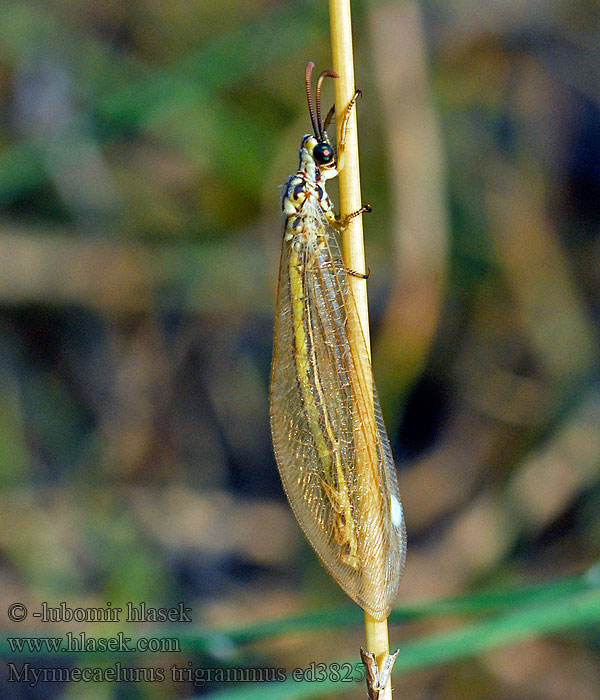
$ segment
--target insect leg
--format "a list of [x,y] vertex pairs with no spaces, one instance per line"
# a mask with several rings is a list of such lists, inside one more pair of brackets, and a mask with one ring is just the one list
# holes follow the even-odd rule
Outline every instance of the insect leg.
[[364,213],[369,213],[372,211],[372,207],[366,203],[361,206],[360,209],[347,215],[344,219],[339,222],[341,231],[345,230],[352,219]]
[[365,203],[360,209],[347,215],[347,216],[342,219],[338,218],[331,209],[322,209],[328,221],[337,231],[342,232],[346,230],[350,221],[354,218],[364,213],[369,213],[373,210],[370,205]]
[[[325,212],[328,219],[337,230],[341,232],[345,230],[352,219],[364,213],[368,213],[372,211],[370,204],[363,204],[363,206],[358,210],[346,216],[343,220],[339,220],[332,212]],[[346,272],[351,275],[365,280],[370,277],[370,270],[365,273],[361,273],[345,267]]]
[[339,173],[343,169],[345,150],[345,143],[349,121],[352,110],[358,98],[361,94],[361,91],[357,89],[346,110],[342,123],[340,133],[340,140],[337,146],[337,169]]
[[367,280],[370,276],[370,269],[368,269],[366,273],[360,273],[351,269],[347,268],[345,268],[346,273],[361,279]]

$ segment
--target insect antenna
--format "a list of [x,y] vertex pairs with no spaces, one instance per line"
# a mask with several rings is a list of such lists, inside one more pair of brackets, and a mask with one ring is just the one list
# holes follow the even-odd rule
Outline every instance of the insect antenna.
[[[316,93],[316,118],[319,129],[317,136],[321,141],[325,140],[325,130],[323,124],[321,113],[321,89],[323,81],[326,77],[339,78],[338,74],[332,70],[325,70],[320,75],[317,82]],[[329,114],[326,119],[330,120]]]
[[314,132],[317,139],[320,139],[319,123],[315,115],[315,111],[313,105],[311,90],[311,75],[315,64],[312,61],[307,64],[306,69],[305,77],[306,91],[309,111]]

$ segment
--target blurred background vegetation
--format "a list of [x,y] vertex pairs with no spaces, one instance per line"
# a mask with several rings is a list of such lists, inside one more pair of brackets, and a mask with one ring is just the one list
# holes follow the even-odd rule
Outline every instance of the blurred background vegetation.
[[[4,610],[17,600],[36,610],[42,601],[86,607],[137,601],[164,606],[183,601],[193,608],[194,626],[253,625],[276,617],[345,604],[344,596],[320,566],[295,523],[282,494],[270,443],[267,405],[273,309],[281,232],[278,188],[296,167],[299,140],[310,129],[303,88],[303,66],[312,59],[320,70],[330,66],[326,2],[216,1],[4,0],[0,14],[0,609],[5,630],[60,633],[66,626],[8,624]],[[600,409],[597,344],[600,285],[600,108],[597,4],[586,0],[496,3],[467,0],[383,2],[363,0],[353,6],[364,199],[375,209],[366,221],[375,373],[399,471],[411,546],[399,602],[460,594],[483,587],[516,587],[586,570],[600,555]],[[394,679],[400,698],[597,700],[600,696],[599,629],[531,641]],[[195,666],[260,665],[288,668],[355,655],[363,636],[359,624],[342,636],[331,630],[285,635],[240,649],[224,634],[176,659]],[[3,667],[1,698],[185,698],[214,691],[184,683],[103,685],[7,684]],[[433,620],[391,628],[395,646],[437,626]],[[353,686],[344,697],[363,698],[365,689]]]

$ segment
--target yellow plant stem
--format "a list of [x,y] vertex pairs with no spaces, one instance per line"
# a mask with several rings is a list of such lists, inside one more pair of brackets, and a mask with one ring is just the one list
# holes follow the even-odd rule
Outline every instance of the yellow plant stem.
[[[336,121],[338,128],[338,143],[344,113],[355,92],[350,0],[329,0],[332,47],[333,70],[341,77],[334,81],[335,91]],[[362,205],[360,184],[356,111],[351,112],[346,138],[346,146],[344,167],[339,176],[340,206],[342,218],[360,209]],[[343,234],[343,248],[344,260],[347,268],[359,273],[366,273],[362,220],[362,216],[354,217]],[[377,621],[365,612],[366,650],[375,654],[380,671],[389,654],[389,642],[387,620]],[[367,347],[370,353],[370,345],[366,281],[355,276],[349,276],[349,283],[356,301],[360,323]],[[386,685],[385,700],[392,700],[390,679]]]
[[[341,125],[345,111],[356,90],[354,73],[350,5],[349,0],[330,0],[330,18],[332,45],[332,57],[333,69],[340,77],[334,81],[336,114],[336,121],[339,140]],[[342,219],[349,214],[359,210],[362,205],[359,166],[356,110],[352,110],[347,130],[344,167],[339,176],[340,212]],[[347,267],[359,273],[366,273],[362,220],[359,216],[352,219],[342,237],[344,259]],[[349,281],[356,303],[367,347],[370,352],[370,345],[366,281],[350,275]]]
[[[365,613],[365,625],[366,649],[375,654],[380,671],[381,672],[383,664],[389,655],[389,640],[387,619],[380,622],[374,619],[367,613]],[[391,685],[391,679],[386,687],[387,694],[385,700],[392,700]]]

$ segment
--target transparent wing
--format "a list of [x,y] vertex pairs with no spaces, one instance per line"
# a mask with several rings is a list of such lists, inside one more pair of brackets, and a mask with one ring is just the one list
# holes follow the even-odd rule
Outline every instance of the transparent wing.
[[[275,453],[281,477],[291,506],[300,525],[326,567],[350,597],[377,620],[389,615],[404,567],[406,535],[393,460],[375,389],[362,330],[355,334],[360,342],[350,346],[347,329],[358,322],[354,300],[347,287],[345,271],[333,229],[328,226],[320,231],[320,245],[299,247],[284,241],[281,258],[271,381],[271,426]],[[367,384],[358,379],[357,367],[368,366]]]

